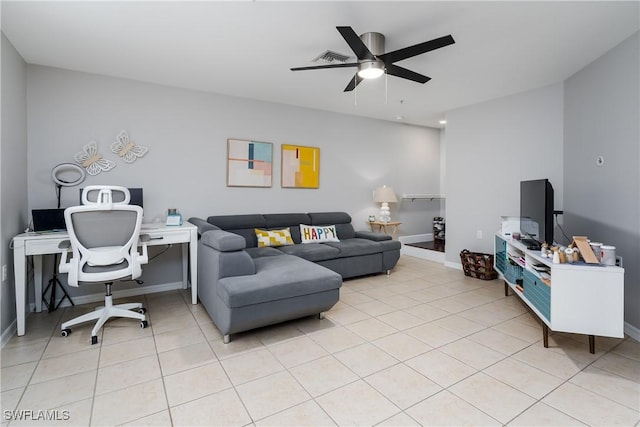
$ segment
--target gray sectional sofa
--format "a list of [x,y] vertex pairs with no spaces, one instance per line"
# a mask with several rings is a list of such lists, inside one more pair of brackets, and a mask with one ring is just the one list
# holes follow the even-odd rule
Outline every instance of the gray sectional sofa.
[[[206,219],[192,218],[188,220],[198,227],[200,238],[198,257],[198,295],[201,302],[224,337],[225,343],[229,342],[231,334],[314,314],[321,315],[338,301],[342,279],[391,271],[399,259],[401,244],[386,235],[364,231],[354,231],[349,214],[342,212],[322,212],[318,213],[266,214],[211,216]],[[316,226],[335,226],[339,241],[320,243],[301,243],[300,224]],[[258,247],[255,229],[276,230],[289,228],[294,245],[273,247]]]

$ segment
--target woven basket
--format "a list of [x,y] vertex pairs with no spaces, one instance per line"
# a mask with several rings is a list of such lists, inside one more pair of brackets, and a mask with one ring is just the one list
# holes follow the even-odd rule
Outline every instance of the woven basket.
[[463,266],[464,275],[484,280],[495,280],[498,276],[497,271],[493,268],[494,260],[494,256],[490,254],[471,252],[466,249],[464,249],[460,254],[462,266]]

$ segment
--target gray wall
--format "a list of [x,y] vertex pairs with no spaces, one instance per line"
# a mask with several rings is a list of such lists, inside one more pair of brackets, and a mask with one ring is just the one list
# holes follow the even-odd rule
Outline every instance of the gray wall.
[[[446,191],[447,239],[446,261],[448,265],[460,264],[459,252],[465,248],[473,251],[493,253],[494,234],[501,226],[501,216],[519,216],[520,181],[532,179],[549,178],[554,187],[556,209],[562,209],[563,182],[563,84],[558,84],[452,111],[447,114],[446,141]],[[483,239],[477,239],[477,230],[482,230]]]
[[[112,171],[88,178],[82,185],[105,183],[144,188],[145,222],[163,219],[167,208],[177,207],[185,217],[220,214],[324,211],[339,210],[351,213],[356,229],[367,229],[366,216],[378,213],[379,207],[372,201],[374,187],[384,184],[393,186],[397,193],[438,193],[440,189],[440,130],[193,91],[33,65],[28,65],[27,70],[29,149],[29,209],[55,206],[55,192],[49,173],[56,164],[73,161],[73,156],[90,140],[95,140],[104,157],[116,161],[117,165]],[[274,144],[274,185],[269,189],[226,187],[226,144],[229,137],[270,142]],[[320,188],[316,190],[280,189],[280,147],[282,143],[316,146],[321,148]],[[401,202],[392,206],[392,218],[403,222],[399,232],[403,235],[430,232],[432,217],[440,215],[439,203]],[[143,268],[146,283],[167,283],[180,280],[177,249]],[[120,130],[127,130],[132,140],[149,148],[148,154],[133,164],[123,164],[109,148]],[[62,205],[67,206],[78,202],[78,188],[63,188]],[[96,286],[73,290],[74,294],[101,292]]]
[[1,34],[1,80],[0,84],[1,100],[0,183],[0,222],[1,226],[0,249],[1,266],[7,265],[7,279],[1,283],[0,294],[0,330],[4,334],[15,320],[15,295],[13,283],[13,256],[9,248],[9,244],[13,236],[23,231],[27,224],[27,118],[26,95],[26,64],[5,36]]
[[[616,253],[624,257],[625,277],[625,322],[640,330],[640,132],[639,128],[640,112],[639,102],[640,90],[639,53],[640,49],[639,34],[631,37],[565,81],[564,174],[565,191],[564,202],[564,218],[567,235],[588,235],[591,239],[616,246]],[[605,162],[603,166],[596,166],[596,158],[600,155],[604,156]]]

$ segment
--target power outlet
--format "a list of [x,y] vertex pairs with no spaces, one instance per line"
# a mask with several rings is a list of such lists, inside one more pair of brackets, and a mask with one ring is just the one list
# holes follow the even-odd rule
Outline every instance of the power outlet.
[[476,234],[476,238],[479,239],[483,239],[483,234],[482,230],[477,230]]
[[1,281],[4,282],[7,278],[7,266],[6,264],[2,266],[1,277],[2,278]]

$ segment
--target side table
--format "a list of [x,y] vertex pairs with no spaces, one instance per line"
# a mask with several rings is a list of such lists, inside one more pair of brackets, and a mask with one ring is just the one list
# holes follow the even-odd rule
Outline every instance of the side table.
[[388,235],[389,233],[386,227],[391,227],[391,234],[393,239],[395,239],[398,228],[401,222],[396,222],[392,221],[386,222],[374,221],[370,221],[369,224],[372,232],[376,231],[381,232]]

